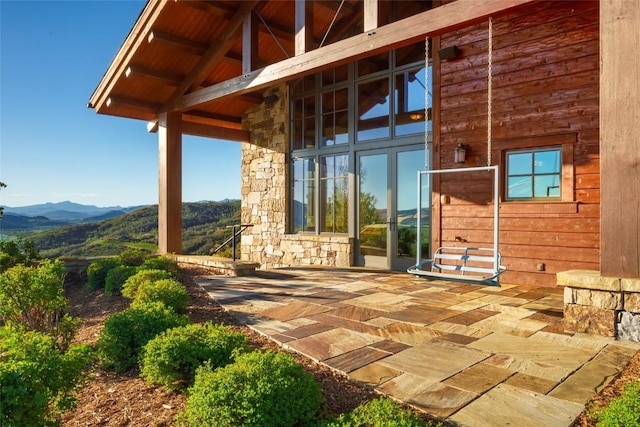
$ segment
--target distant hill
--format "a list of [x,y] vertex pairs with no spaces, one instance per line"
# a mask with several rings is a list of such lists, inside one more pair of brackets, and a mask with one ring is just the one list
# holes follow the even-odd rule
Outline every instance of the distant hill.
[[[158,210],[157,205],[145,207],[111,218],[93,222],[62,226],[27,234],[25,238],[33,241],[37,249],[46,257],[116,255],[126,248],[137,247],[155,251],[157,247],[157,224]],[[227,227],[240,223],[240,200],[223,202],[183,203],[183,253],[194,254],[209,254],[211,249],[216,247],[231,236],[231,229]]]
[[4,211],[5,215],[12,214],[30,217],[44,217],[59,223],[50,226],[58,226],[60,221],[70,223],[92,221],[105,216],[109,217],[113,217],[115,212],[122,214],[127,213],[140,208],[142,206],[124,207],[119,206],[107,207],[99,207],[91,205],[85,205],[67,201],[64,202],[48,203],[18,207],[13,207],[5,206]]
[[32,230],[45,228],[56,227],[69,224],[65,221],[50,220],[52,219],[42,216],[28,216],[9,213],[5,213],[1,221],[0,225],[3,230]]

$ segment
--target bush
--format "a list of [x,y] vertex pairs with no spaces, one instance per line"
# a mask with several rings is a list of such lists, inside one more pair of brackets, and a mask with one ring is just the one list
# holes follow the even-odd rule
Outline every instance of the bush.
[[127,249],[122,252],[118,257],[118,259],[122,265],[131,266],[137,267],[143,264],[148,257],[148,253],[142,250],[138,249]]
[[129,277],[124,283],[121,291],[122,295],[130,299],[134,299],[138,290],[143,283],[152,282],[164,279],[171,279],[172,277],[170,273],[164,270],[158,269],[147,269],[145,270],[138,270],[137,273]]
[[22,325],[28,329],[44,332],[52,331],[63,309],[67,307],[68,303],[63,294],[63,284],[65,271],[64,262],[44,260],[38,267],[18,265],[7,270],[0,275],[0,317],[6,324],[15,326]]
[[123,285],[128,278],[132,276],[136,273],[136,269],[134,266],[122,265],[118,265],[107,272],[105,283],[105,295],[110,296],[115,296],[120,295]]
[[119,372],[123,372],[137,364],[139,355],[144,345],[160,333],[168,329],[189,324],[187,316],[177,314],[170,308],[159,302],[136,307],[130,307],[119,313],[114,314],[107,318],[99,338],[98,350],[103,366],[107,368],[112,367]]
[[611,401],[609,405],[600,411],[595,417],[598,421],[596,426],[601,427],[640,427],[640,381],[636,381],[626,385],[623,393],[615,399]]
[[197,369],[194,385],[190,389],[184,413],[179,421],[189,426],[197,427],[212,426],[278,427],[314,425],[322,402],[320,388],[311,375],[305,372],[289,354],[268,352],[246,353],[237,357],[235,362],[217,370],[206,363]]
[[103,289],[105,288],[105,282],[108,271],[120,265],[120,262],[115,258],[105,258],[92,262],[87,268],[87,272],[88,278],[87,283],[87,287],[92,290]]
[[163,270],[171,274],[172,278],[177,278],[179,273],[179,268],[177,263],[173,260],[165,256],[160,256],[147,259],[140,265],[139,270]]
[[185,287],[180,283],[171,279],[164,279],[156,281],[143,283],[137,291],[132,305],[138,306],[143,305],[149,302],[158,301],[163,303],[177,312],[181,312],[185,310],[189,301],[189,295]]
[[358,407],[351,412],[340,416],[335,421],[324,423],[322,427],[420,427],[433,426],[433,422],[424,423],[419,416],[409,411],[403,410],[400,406],[390,399],[382,397],[372,400],[365,404]]
[[35,261],[42,259],[38,251],[37,251],[33,242],[29,240],[17,239],[18,240],[4,241],[0,241],[0,273],[5,271],[10,268],[21,264],[29,266],[33,265]]
[[201,325],[194,324],[165,331],[147,343],[144,347],[140,361],[141,375],[146,381],[152,384],[159,384],[171,389],[180,389],[193,384],[196,369],[206,361],[213,370],[233,362],[235,355],[244,352],[248,349],[245,336],[241,333],[233,332],[229,326],[207,324]]
[[91,348],[87,345],[73,345],[65,353],[57,350],[55,338],[38,332],[9,327],[0,328],[0,390],[2,390],[0,401],[0,426],[58,426],[59,415],[76,405],[74,393],[79,387],[83,379],[82,370],[89,363],[91,356]]

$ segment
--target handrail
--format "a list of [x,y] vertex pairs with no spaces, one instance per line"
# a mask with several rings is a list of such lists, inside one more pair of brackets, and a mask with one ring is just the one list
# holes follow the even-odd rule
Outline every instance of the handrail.
[[[233,235],[212,252],[213,256],[231,242],[232,244],[233,261],[236,261],[236,240],[237,236],[241,234],[246,229],[253,226],[252,224],[237,224],[239,225],[228,226],[225,228],[233,228]],[[239,232],[235,230],[239,228]]]

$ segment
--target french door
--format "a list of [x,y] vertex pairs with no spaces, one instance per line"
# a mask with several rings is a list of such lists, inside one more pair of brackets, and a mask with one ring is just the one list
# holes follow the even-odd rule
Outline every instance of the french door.
[[357,260],[359,265],[376,268],[399,270],[403,270],[416,263],[417,233],[417,217],[421,214],[421,236],[423,253],[427,255],[430,236],[430,205],[428,184],[423,182],[423,206],[417,209],[417,172],[425,168],[425,156],[424,149],[412,148],[393,148],[360,152],[357,156],[357,215],[358,231]]

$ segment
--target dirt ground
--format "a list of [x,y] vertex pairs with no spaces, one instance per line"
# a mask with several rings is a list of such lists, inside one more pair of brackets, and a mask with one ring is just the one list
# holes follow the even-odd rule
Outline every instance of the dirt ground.
[[[62,419],[62,426],[171,426],[174,416],[183,409],[186,399],[185,395],[148,384],[138,377],[139,372],[134,370],[121,374],[95,367],[89,374],[88,379],[78,396],[79,401],[76,409],[65,414]],[[122,310],[128,306],[129,301],[122,297],[105,297],[101,291],[88,291],[80,280],[66,284],[66,289],[72,315],[82,318],[83,322],[75,341],[95,344],[105,319],[112,313]],[[321,384],[326,406],[325,411],[336,415],[350,410],[376,396],[373,391],[350,380],[344,376],[326,367],[297,354],[291,353]],[[253,348],[285,351],[276,344],[237,322],[196,285],[193,279],[196,275],[209,273],[202,268],[188,267],[181,268],[180,280],[188,289],[191,296],[188,311],[192,324],[208,321],[230,325],[245,334]],[[640,354],[638,352],[618,378],[593,398],[593,404],[602,405],[619,395],[625,383],[640,378]],[[581,427],[595,426],[595,422],[585,411],[578,419],[575,425]],[[424,414],[424,420],[431,419]]]

